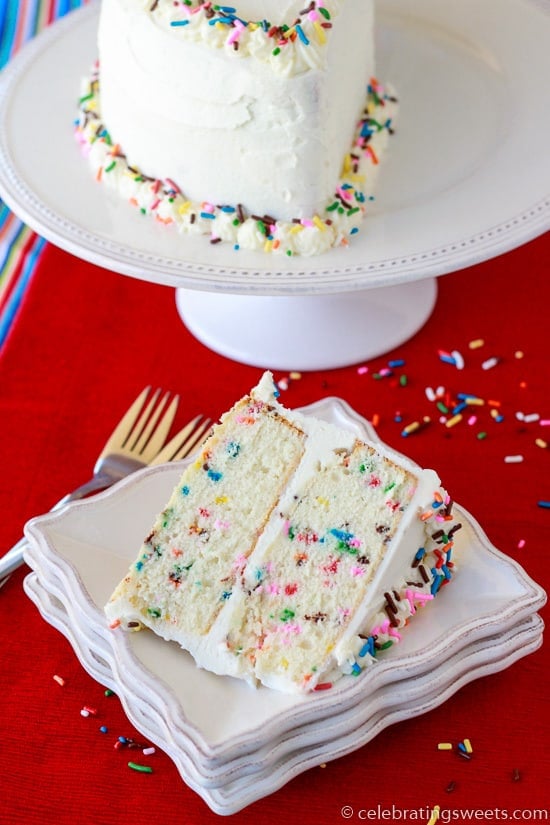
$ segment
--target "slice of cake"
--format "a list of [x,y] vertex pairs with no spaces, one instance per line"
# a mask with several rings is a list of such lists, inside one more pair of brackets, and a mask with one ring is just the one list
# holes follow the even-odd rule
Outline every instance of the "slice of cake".
[[373,0],[239,0],[232,6],[192,0],[102,0],[98,39],[99,69],[83,89],[77,135],[88,150],[97,177],[121,192],[140,209],[187,232],[208,234],[213,242],[224,240],[241,247],[291,254],[316,254],[341,243],[357,230],[374,188],[374,177],[391,128],[395,101],[374,78]]
[[433,470],[421,470],[374,445],[358,441],[353,434],[327,423],[284,408],[277,400],[271,374],[266,373],[256,388],[225,414],[204,444],[199,457],[186,470],[140,550],[137,559],[105,607],[110,626],[133,630],[145,627],[190,651],[198,666],[288,692],[304,692],[327,687],[344,674],[357,675],[383,649],[398,641],[404,624],[449,582],[453,573],[452,548],[457,528],[450,501]]

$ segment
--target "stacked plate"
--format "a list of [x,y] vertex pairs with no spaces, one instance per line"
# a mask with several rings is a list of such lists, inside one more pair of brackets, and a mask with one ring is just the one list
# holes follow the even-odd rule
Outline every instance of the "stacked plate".
[[[461,563],[452,585],[438,598],[437,605],[417,614],[400,642],[357,678],[345,677],[331,690],[303,696],[287,695],[262,688],[255,690],[237,680],[198,669],[189,655],[172,643],[166,643],[147,631],[133,634],[109,631],[102,607],[126,571],[157,513],[162,509],[182,471],[182,464],[148,469],[130,477],[104,493],[29,522],[26,531],[30,544],[26,559],[33,571],[25,580],[25,589],[45,619],[67,636],[84,668],[96,679],[117,693],[133,726],[172,757],[184,781],[218,814],[231,814],[281,787],[298,773],[358,749],[390,724],[425,712],[441,704],[467,682],[502,669],[541,646],[543,623],[536,611],[545,603],[545,593],[517,564],[493,547],[473,517],[456,505],[463,528],[457,535],[456,557]],[[353,430],[359,437],[380,441],[368,424],[339,399],[326,399],[303,410]]]

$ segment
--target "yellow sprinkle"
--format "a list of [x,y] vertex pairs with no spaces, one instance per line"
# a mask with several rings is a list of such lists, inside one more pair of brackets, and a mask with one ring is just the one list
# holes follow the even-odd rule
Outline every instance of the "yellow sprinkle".
[[188,211],[191,206],[191,202],[189,201],[185,201],[179,208],[178,210],[179,214],[184,214]]
[[548,446],[547,442],[540,438],[538,438],[535,440],[535,444],[540,447],[543,448],[547,448]]
[[318,21],[314,21],[314,26],[318,39],[319,43],[324,45],[327,41],[325,31]]
[[471,341],[470,340],[469,345],[468,345],[470,349],[476,349],[482,347],[485,343],[483,339],[475,339]]
[[273,247],[273,241],[271,240],[267,240],[264,245],[264,251],[267,253],[271,252]]
[[328,508],[329,504],[329,500],[323,497],[319,496],[316,499],[317,502],[327,508]]
[[300,380],[302,376],[303,375],[299,372],[295,371],[291,372],[290,373],[290,378],[293,380]]
[[347,174],[347,173],[352,171],[352,167],[351,156],[348,152],[344,157],[343,170],[343,174]]
[[285,670],[288,669],[289,663],[287,659],[285,658],[284,657],[281,661],[281,665]]
[[446,427],[449,428],[454,426],[460,422],[463,417],[460,413],[455,415],[446,421]]
[[195,469],[200,469],[202,466],[203,462],[203,458],[201,457],[195,461],[194,466]]
[[453,747],[452,743],[444,742],[440,742],[442,743],[438,743],[438,750],[451,750],[454,748]]
[[519,350],[514,353],[514,357],[517,359],[522,359],[524,356],[524,352]]
[[225,496],[220,496],[215,499],[215,503],[218,504],[223,504],[228,502],[229,501],[228,497],[224,495]]
[[471,406],[483,406],[486,402],[482,399],[474,397],[469,397],[465,399],[464,398],[465,403]]
[[323,221],[318,217],[320,216],[315,215],[313,219],[313,223],[323,232],[327,231],[327,228]]
[[498,418],[500,414],[500,413],[497,408],[493,408],[492,410],[491,408],[491,416],[494,418]]
[[327,654],[333,651],[334,646],[335,645],[331,644],[327,646],[326,651]]
[[300,224],[295,224],[290,230],[290,234],[296,234],[300,232],[305,228]]
[[440,806],[436,805],[433,809],[432,814],[428,823],[428,825],[435,825],[435,823],[439,820],[440,814]]
[[326,768],[327,767],[326,763],[322,763],[319,767],[322,769]]
[[473,749],[471,743],[469,739],[464,739],[463,742],[466,749],[466,752],[469,754],[473,752]]

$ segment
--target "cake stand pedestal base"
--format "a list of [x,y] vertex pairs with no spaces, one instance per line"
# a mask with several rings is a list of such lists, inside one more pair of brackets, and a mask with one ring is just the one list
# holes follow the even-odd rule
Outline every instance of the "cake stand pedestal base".
[[176,288],[176,303],[181,318],[189,330],[197,339],[216,352],[236,361],[257,367],[288,371],[322,370],[348,366],[386,353],[412,337],[427,321],[435,305],[437,294],[436,279],[425,279],[394,286],[334,294],[279,296],[257,296],[198,291]]

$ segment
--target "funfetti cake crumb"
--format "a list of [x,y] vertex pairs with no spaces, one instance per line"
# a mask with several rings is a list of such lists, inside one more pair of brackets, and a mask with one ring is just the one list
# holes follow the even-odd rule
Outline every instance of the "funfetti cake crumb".
[[82,87],[76,133],[99,181],[120,193],[141,212],[186,234],[206,234],[212,243],[229,242],[235,249],[251,249],[278,255],[317,255],[337,246],[345,246],[358,231],[373,199],[377,172],[396,118],[397,101],[392,91],[376,79],[374,53],[374,0],[314,0],[305,6],[296,1],[246,0],[229,7],[197,0],[176,4],[168,0],[149,3],[132,0],[102,0],[98,40],[99,62]]
[[460,526],[452,516],[452,503],[433,471],[419,469],[331,424],[284,408],[278,401],[271,374],[266,372],[258,386],[226,413],[205,442],[197,459],[186,468],[165,509],[159,516],[128,573],[106,605],[107,618],[114,629],[148,628],[188,650],[200,667],[287,692],[303,692],[328,688],[343,675],[358,675],[384,649],[399,641],[404,625],[445,587],[454,574],[453,538]]

